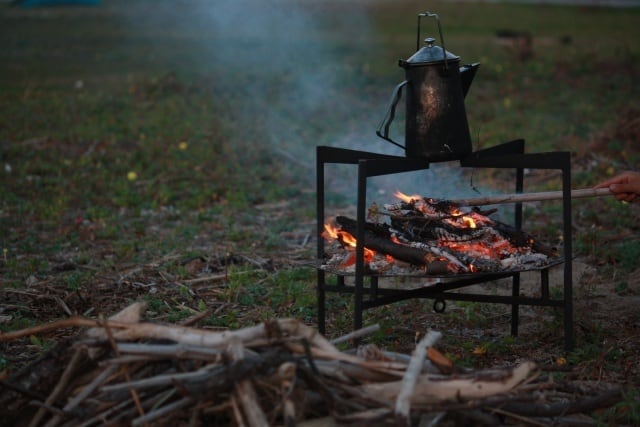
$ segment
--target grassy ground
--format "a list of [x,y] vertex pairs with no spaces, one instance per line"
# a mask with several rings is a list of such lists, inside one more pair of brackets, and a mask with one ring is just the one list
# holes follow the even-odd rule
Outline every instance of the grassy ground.
[[[200,326],[233,329],[269,318],[293,316],[315,324],[315,272],[303,265],[315,257],[315,146],[328,145],[399,153],[373,135],[394,87],[404,76],[395,63],[415,51],[415,15],[423,11],[421,2],[317,2],[304,6],[283,0],[266,5],[259,2],[154,2],[109,1],[98,7],[23,9],[0,5],[0,240],[1,330],[12,330],[75,314],[90,316],[109,314],[140,298],[149,302],[153,319],[175,322],[209,309]],[[619,170],[640,167],[640,88],[636,83],[640,62],[640,10],[602,8],[435,2],[428,6],[440,14],[447,47],[468,62],[482,63],[466,102],[475,149],[520,137],[527,138],[527,151],[565,150],[573,152],[573,187],[589,186]],[[371,311],[366,322],[381,322],[383,332],[371,339],[384,346],[410,352],[416,333],[433,326],[444,331],[443,348],[460,363],[470,365],[506,363],[535,354],[544,363],[566,356],[580,378],[640,384],[637,356],[640,319],[633,305],[640,293],[637,258],[640,254],[638,207],[603,199],[574,202],[574,251],[578,261],[590,267],[578,283],[577,350],[563,355],[560,317],[549,310],[532,311],[530,319],[539,326],[517,338],[506,337],[508,317],[482,304],[451,304],[444,316],[432,313],[430,301],[412,301]],[[60,336],[52,335],[1,345],[0,370],[14,371],[45,350]],[[535,205],[527,209],[527,231],[560,247],[557,206]],[[468,192],[472,185],[486,191],[512,188],[510,177],[497,171],[451,178],[446,191]],[[330,210],[351,209],[354,199],[352,179],[338,171],[331,178]],[[349,299],[331,297],[330,336],[342,335],[351,327]],[[558,189],[558,175],[531,171],[526,190]],[[532,57],[510,40],[495,37],[501,29],[532,34]],[[631,388],[629,402],[617,413],[638,422],[637,389]],[[434,33],[433,23],[426,23],[423,31]]]

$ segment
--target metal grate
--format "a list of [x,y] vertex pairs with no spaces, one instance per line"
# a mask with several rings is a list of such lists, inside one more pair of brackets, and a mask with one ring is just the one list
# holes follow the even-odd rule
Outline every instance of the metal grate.
[[[414,289],[386,289],[379,286],[380,276],[366,273],[364,258],[364,226],[366,219],[366,197],[368,178],[385,175],[429,169],[430,161],[422,158],[403,157],[325,146],[317,147],[316,165],[317,211],[317,252],[318,260],[323,258],[325,250],[324,241],[320,236],[323,230],[325,215],[325,164],[350,164],[358,166],[357,206],[356,259],[353,286],[344,284],[346,274],[317,268],[318,330],[325,334],[326,324],[326,292],[333,292],[353,295],[354,301],[353,321],[355,330],[363,327],[363,310],[414,298],[434,299],[434,310],[443,311],[447,300],[511,304],[511,334],[517,337],[520,305],[559,307],[563,309],[565,350],[571,351],[574,345],[573,322],[571,205],[571,160],[569,152],[524,153],[524,140],[519,139],[475,152],[459,161],[462,168],[495,168],[514,169],[516,173],[515,192],[522,192],[524,184],[524,169],[542,169],[559,170],[562,175],[562,216],[564,247],[562,259],[541,268],[532,269],[540,272],[541,279],[540,297],[527,297],[520,295],[520,271],[513,272],[449,275],[447,281]],[[452,292],[472,285],[511,277],[511,295],[489,295],[459,292]],[[563,264],[563,298],[551,298],[549,291],[549,269],[559,264]],[[523,212],[521,203],[515,204],[514,225],[518,230],[522,230]],[[337,284],[331,285],[326,282],[327,275],[335,275]]]

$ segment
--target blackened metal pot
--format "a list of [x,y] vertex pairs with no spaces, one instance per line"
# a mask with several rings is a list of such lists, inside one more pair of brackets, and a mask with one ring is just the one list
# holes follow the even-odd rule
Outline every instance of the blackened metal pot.
[[[406,156],[425,158],[431,161],[442,161],[462,159],[472,152],[472,146],[464,102],[465,97],[479,64],[471,64],[460,67],[460,57],[446,51],[438,14],[428,13],[418,15],[418,31],[417,52],[408,59],[399,61],[399,66],[405,70],[405,80],[395,88],[387,114],[377,130],[378,136],[405,149]],[[405,146],[392,140],[389,136],[389,128],[394,118],[396,107],[406,87],[405,105]],[[437,21],[442,47],[436,46],[434,37],[425,39],[425,46],[419,49],[420,39],[420,21],[421,17],[434,17]]]

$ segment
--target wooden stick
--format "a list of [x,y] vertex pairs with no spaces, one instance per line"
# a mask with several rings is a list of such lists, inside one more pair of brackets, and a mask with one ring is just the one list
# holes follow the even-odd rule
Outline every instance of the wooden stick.
[[[54,406],[55,402],[62,395],[74,376],[79,371],[79,367],[84,355],[85,349],[81,348],[76,348],[70,361],[63,372],[58,382],[44,403],[47,407]],[[29,425],[30,427],[34,427],[40,425],[40,422],[47,412],[45,407],[40,407]],[[59,415],[57,414],[51,419],[49,421],[46,425],[57,425],[59,420]]]
[[[532,362],[524,362],[515,367],[491,370],[477,371],[470,374],[445,376],[424,374],[416,378],[413,388],[413,392],[410,396],[410,404],[418,406],[433,403],[442,403],[448,401],[465,401],[485,398],[509,392],[533,375],[538,375],[537,366]],[[380,383],[369,383],[358,386],[364,393],[375,394],[377,398],[392,400],[398,399],[404,386],[401,381]],[[396,409],[396,414],[400,413]]]
[[414,351],[401,383],[401,387],[396,399],[395,406],[395,416],[397,425],[410,425],[410,414],[411,400],[417,380],[421,372],[427,354],[428,348],[435,344],[441,336],[441,333],[436,331],[429,331],[425,337],[419,342]]
[[[550,192],[516,193],[463,199],[451,200],[449,201],[459,206],[475,206],[510,203],[527,202],[551,200],[559,200],[563,198],[563,191],[548,191]],[[571,190],[571,199],[606,196],[610,196],[614,194],[607,188],[601,188],[597,189],[591,188],[579,189]]]
[[336,338],[330,341],[331,344],[336,345],[353,339],[360,338],[365,335],[367,335],[378,331],[380,328],[379,324],[375,324],[360,329],[347,334]]
[[[268,427],[269,423],[266,416],[258,402],[258,397],[253,383],[250,379],[244,378],[237,382],[232,395],[237,399],[242,413],[245,415],[246,421],[249,427]],[[244,359],[244,348],[239,337],[233,336],[229,342],[229,351],[232,360],[239,361]]]

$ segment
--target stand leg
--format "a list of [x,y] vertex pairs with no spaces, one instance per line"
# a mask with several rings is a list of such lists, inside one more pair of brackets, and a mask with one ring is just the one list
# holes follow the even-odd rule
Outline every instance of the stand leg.
[[321,334],[325,334],[326,326],[325,299],[325,275],[324,271],[318,270],[317,277],[317,302],[318,330]]
[[518,335],[519,317],[519,303],[515,302],[515,298],[519,297],[520,291],[520,274],[513,275],[512,286],[512,297],[514,298],[514,302],[512,302],[511,323],[511,335],[515,337]]
[[564,263],[563,291],[564,307],[564,320],[565,352],[572,352],[574,345],[573,318],[573,295],[572,264],[572,235],[571,231],[572,227],[571,202],[571,181],[570,160],[563,170],[563,214],[564,228],[563,233],[565,262]]

